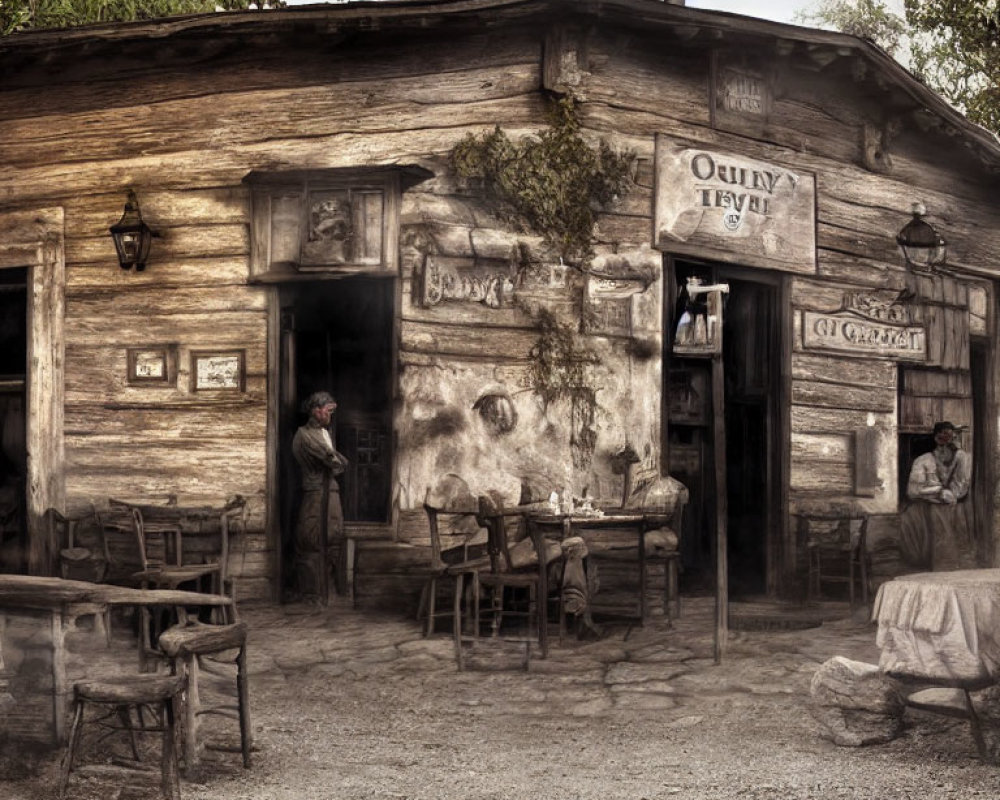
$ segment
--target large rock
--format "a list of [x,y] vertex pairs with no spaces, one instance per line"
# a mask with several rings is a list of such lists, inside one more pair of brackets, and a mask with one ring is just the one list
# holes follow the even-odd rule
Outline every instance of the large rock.
[[906,705],[905,696],[899,683],[881,673],[877,665],[850,660],[837,655],[823,663],[812,678],[810,710],[822,729],[821,735],[838,745],[854,747],[891,741],[899,735]]

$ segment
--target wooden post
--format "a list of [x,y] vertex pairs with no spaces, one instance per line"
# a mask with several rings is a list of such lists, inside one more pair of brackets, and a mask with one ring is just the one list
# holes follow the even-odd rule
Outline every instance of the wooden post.
[[57,743],[62,744],[66,737],[66,724],[68,713],[68,683],[66,667],[66,655],[65,634],[66,622],[63,608],[53,608],[50,612],[50,631],[52,647],[52,658],[53,722],[54,738]]
[[[714,457],[716,494],[716,586],[714,654],[715,663],[720,664],[724,654],[728,635],[728,569],[727,552],[728,532],[727,528],[728,508],[727,501],[724,382],[724,368],[721,351],[712,357],[712,386]],[[721,323],[717,332],[721,338]]]

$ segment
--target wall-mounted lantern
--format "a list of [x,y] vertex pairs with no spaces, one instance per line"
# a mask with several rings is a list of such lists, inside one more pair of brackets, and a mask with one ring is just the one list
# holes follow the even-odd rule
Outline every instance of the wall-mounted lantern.
[[134,268],[138,271],[144,271],[149,251],[151,238],[158,235],[149,228],[143,220],[135,192],[129,188],[128,197],[121,219],[109,228],[112,236],[121,268],[127,270]]
[[912,207],[913,218],[901,229],[896,239],[907,266],[919,272],[932,272],[933,268],[944,264],[947,258],[946,241],[931,225],[922,219],[927,213],[923,203],[916,202]]

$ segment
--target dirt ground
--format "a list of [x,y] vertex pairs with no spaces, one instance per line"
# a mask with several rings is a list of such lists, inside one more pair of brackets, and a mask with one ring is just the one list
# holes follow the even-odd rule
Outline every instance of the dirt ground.
[[[886,745],[844,749],[824,740],[807,709],[809,682],[816,668],[833,654],[876,662],[875,629],[860,616],[846,614],[807,630],[733,630],[722,665],[712,662],[712,599],[692,599],[672,629],[659,620],[643,628],[609,625],[600,641],[555,641],[548,659],[532,658],[527,672],[520,668],[521,648],[486,643],[471,654],[471,670],[457,672],[450,641],[444,634],[423,640],[415,621],[359,614],[342,605],[318,612],[295,606],[250,608],[254,763],[249,771],[241,769],[238,753],[209,751],[202,769],[181,784],[184,800],[406,800],[535,798],[539,800],[653,800],[657,798],[869,798],[873,800],[1000,797],[1000,768],[979,761],[966,722],[909,711],[903,736]],[[7,781],[0,780],[2,800],[54,800],[59,754],[5,762]],[[74,774],[67,797],[73,800],[157,798],[154,781],[81,772]],[[236,724],[219,719],[205,737],[237,744]]]

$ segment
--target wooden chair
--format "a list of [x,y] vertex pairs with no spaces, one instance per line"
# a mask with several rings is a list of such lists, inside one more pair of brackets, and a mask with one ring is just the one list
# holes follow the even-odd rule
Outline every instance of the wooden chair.
[[677,540],[675,548],[656,551],[650,546],[653,533],[659,528],[653,528],[644,532],[645,542],[645,561],[647,568],[651,565],[662,564],[664,571],[663,611],[668,624],[672,624],[674,617],[680,617],[681,607],[679,587],[680,539],[683,526],[684,502],[679,500],[672,515],[664,519],[664,527],[674,534]]
[[[154,511],[147,510],[144,514],[140,506],[112,499],[108,504],[112,509],[121,508],[131,510],[133,516],[137,550],[141,568],[132,575],[144,585],[174,589],[185,583],[198,583],[199,587],[220,594],[225,579],[228,555],[228,532],[225,525],[221,522],[219,551],[210,561],[192,562],[185,560],[183,510],[164,506],[164,511],[170,514],[170,518],[157,518]],[[209,586],[202,585],[206,578],[210,580]]]
[[86,542],[80,534],[86,522],[93,519],[93,514],[76,514],[68,515],[50,507],[45,512],[45,523],[49,538],[50,545],[57,554],[57,567],[60,577],[66,579],[102,582],[111,561],[106,542],[98,527],[93,541]]
[[[63,579],[87,581],[97,583],[103,582],[110,560],[106,542],[99,528],[96,532],[96,539],[85,544],[83,539],[77,535],[92,515],[88,514],[67,515],[50,506],[45,513],[45,521],[51,547],[58,555],[58,574]],[[110,607],[102,604],[76,603],[66,607],[66,615],[75,627],[78,617],[92,616],[96,630],[103,635],[110,646],[112,636]]]
[[106,562],[102,580],[109,583],[136,586],[140,582],[134,577],[137,571],[144,569],[145,560],[137,546],[139,525],[138,514],[133,508],[122,505],[109,505],[104,509],[91,502],[91,510],[96,527],[101,540]]
[[[456,636],[456,658],[459,671],[464,668],[463,641],[479,641],[482,623],[482,596],[484,587],[489,593],[489,604],[486,610],[489,621],[491,639],[502,638],[506,641],[525,642],[524,668],[529,669],[531,646],[537,639],[542,659],[548,655],[547,618],[547,585],[543,571],[547,566],[538,562],[518,569],[514,567],[507,532],[507,518],[513,516],[521,521],[521,514],[505,514],[502,501],[490,495],[481,495],[478,499],[477,521],[488,531],[487,551],[489,560],[489,571],[478,570],[458,575],[458,592],[461,592],[464,576],[469,574],[472,582],[471,636],[464,635],[461,606],[456,603],[456,613],[460,616],[455,626]],[[505,618],[520,619],[527,632],[512,635],[503,631]],[[535,553],[543,553],[544,544],[540,533],[533,533]],[[527,599],[517,606],[513,595],[518,592],[527,594]]]
[[[457,643],[460,635],[458,627],[461,623],[460,607],[464,585],[463,577],[489,568],[489,558],[485,553],[479,554],[474,549],[474,539],[482,532],[476,520],[479,502],[469,492],[467,484],[458,475],[446,475],[425,496],[424,508],[428,521],[430,537],[431,559],[428,576],[422,591],[417,618],[425,620],[425,638],[433,633],[436,620],[442,618],[452,618],[454,635]],[[438,593],[442,586],[450,586],[452,607],[441,609],[438,604]],[[447,531],[442,529],[445,522],[450,523]]]
[[867,606],[871,592],[870,578],[871,564],[866,542],[868,519],[867,515],[805,515],[800,517],[801,533],[805,540],[808,557],[808,596],[810,600],[821,597],[823,585],[829,583],[847,584],[850,604],[853,609],[856,603],[855,585],[859,587],[862,604]]
[[[185,770],[190,771],[198,764],[201,744],[198,734],[198,717],[208,714],[218,714],[239,719],[240,743],[244,769],[251,767],[251,730],[249,710],[249,686],[247,668],[247,628],[245,623],[212,625],[194,622],[172,626],[161,634],[158,642],[160,650],[170,659],[172,673],[186,679],[187,687],[183,702],[183,746]],[[230,671],[235,664],[236,704],[208,704],[203,701],[199,677],[202,671],[233,677]]]
[[[124,677],[105,681],[85,681],[74,684],[74,711],[68,746],[63,760],[58,795],[62,799],[65,795],[78,753],[81,731],[85,724],[94,724],[128,733],[133,757],[137,763],[141,761],[136,732],[162,732],[161,766],[161,791],[165,800],[180,800],[180,789],[176,751],[174,746],[176,706],[186,684],[184,676],[145,675]],[[103,714],[85,721],[85,711],[88,706],[103,707]],[[145,708],[153,708],[155,713],[150,724],[146,722]]]
[[[134,539],[134,556],[127,560],[132,563],[137,559],[139,568],[129,574],[129,580],[144,588],[176,589],[186,584],[194,584],[196,589],[232,595],[234,587],[228,575],[229,529],[233,520],[241,520],[245,530],[246,501],[239,496],[219,510],[163,506],[164,514],[160,519],[147,506],[145,515],[141,506],[110,498],[107,511],[95,512],[99,517],[106,537],[131,528]],[[219,545],[202,560],[190,562],[186,557],[184,524],[201,525],[216,518],[219,524]],[[157,624],[148,608],[142,606],[140,613],[139,657],[141,669],[146,670],[160,631],[178,619],[172,617],[164,624]],[[234,603],[231,608],[222,610],[223,617],[218,622],[231,623],[236,621],[236,607]]]
[[[664,570],[663,610],[668,623],[672,623],[673,617],[680,616],[679,574],[680,554],[680,540],[683,530],[684,513],[689,497],[689,490],[681,483],[670,476],[663,476],[650,481],[646,481],[631,491],[622,506],[624,510],[640,511],[648,515],[646,529],[643,533],[645,545],[644,553],[646,566],[661,564]],[[664,528],[676,538],[676,546],[657,550],[651,545],[656,531]]]

